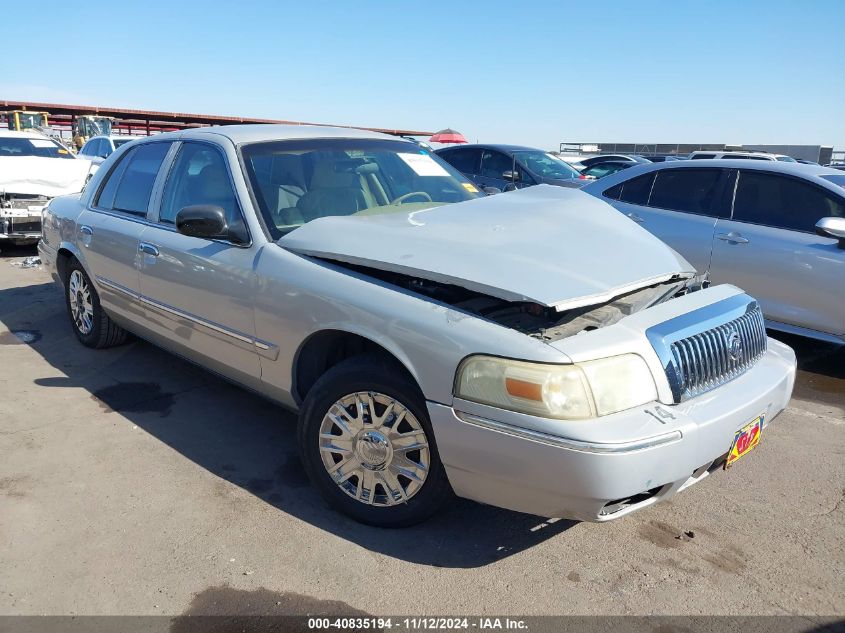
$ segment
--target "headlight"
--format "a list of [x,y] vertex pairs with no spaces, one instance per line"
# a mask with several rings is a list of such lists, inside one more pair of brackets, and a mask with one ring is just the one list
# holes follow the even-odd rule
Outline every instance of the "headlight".
[[614,413],[656,400],[656,387],[650,371],[644,360],[636,354],[627,354],[571,365],[539,364],[486,356],[472,356],[464,360],[458,370],[456,386],[456,396],[463,399],[528,414],[561,419],[585,419]]

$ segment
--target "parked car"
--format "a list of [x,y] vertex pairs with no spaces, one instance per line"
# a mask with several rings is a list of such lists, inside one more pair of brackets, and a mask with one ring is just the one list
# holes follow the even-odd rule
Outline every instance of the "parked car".
[[771,161],[713,161],[706,162],[679,162],[640,167],[585,186],[583,190],[607,201],[678,251],[700,271],[709,270],[712,283],[736,283],[760,300],[770,328],[841,343],[845,341],[845,295],[842,291],[845,274],[845,174],[827,168]]
[[774,154],[766,152],[744,151],[694,151],[689,156],[689,160],[712,159],[751,160],[789,162],[793,163],[798,161],[789,156],[780,154]]
[[825,166],[827,167],[838,170],[845,170],[845,163],[833,163]]
[[52,197],[81,191],[85,184],[91,168],[91,162],[78,158],[59,142],[40,133],[0,130],[0,241],[23,245],[37,242],[41,234],[42,210]]
[[95,165],[99,165],[119,147],[134,140],[145,137],[122,135],[102,135],[93,137],[86,142],[79,151],[79,155],[90,159]]
[[458,146],[438,149],[436,153],[481,188],[492,187],[501,190],[526,187],[542,183],[565,186],[580,186],[579,180],[585,180],[581,173],[552,154],[539,149],[512,145],[495,145],[463,144]]
[[588,167],[584,168],[581,172],[583,174],[598,179],[603,177],[634,166],[639,163],[614,161],[597,162]]
[[667,155],[651,155],[646,157],[649,161],[653,163],[674,161],[683,160],[687,160],[687,156]]
[[121,148],[108,158],[81,195],[54,199],[45,212],[44,235],[39,247],[43,262],[62,286],[71,326],[80,344],[97,349],[117,344],[130,331],[299,412],[298,443],[302,464],[314,485],[335,508],[363,522],[385,526],[407,525],[430,516],[453,494],[540,516],[607,521],[667,498],[748,452],[791,398],[796,358],[789,347],[766,338],[757,301],[731,285],[702,289],[691,264],[605,203],[574,189],[542,185],[487,197],[450,165],[408,141],[366,131],[305,126],[247,125],[196,129],[150,137]]
[[642,156],[634,154],[601,154],[580,160],[580,164],[585,168],[590,167],[596,164],[611,161],[628,163],[632,164],[648,164],[652,161]]

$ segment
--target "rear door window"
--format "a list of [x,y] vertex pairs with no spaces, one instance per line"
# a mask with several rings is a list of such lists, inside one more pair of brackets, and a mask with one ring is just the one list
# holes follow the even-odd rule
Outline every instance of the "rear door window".
[[171,144],[166,142],[155,142],[141,145],[131,150],[124,156],[107,177],[95,203],[97,207],[142,217],[146,215],[155,179]]
[[623,183],[623,187],[619,199],[624,202],[639,205],[646,205],[648,201],[657,172],[652,172],[625,182]]
[[479,149],[458,149],[440,154],[438,155],[449,163],[459,171],[465,174],[475,175],[479,173],[480,153]]
[[667,169],[657,172],[657,176],[649,199],[648,206],[677,211],[706,215],[716,215],[715,210],[718,206],[718,194],[723,173],[721,169],[681,169]]
[[816,223],[823,217],[845,217],[845,201],[828,193],[821,188],[794,178],[759,172],[741,170],[734,203],[733,220],[759,224],[785,229],[812,232]]

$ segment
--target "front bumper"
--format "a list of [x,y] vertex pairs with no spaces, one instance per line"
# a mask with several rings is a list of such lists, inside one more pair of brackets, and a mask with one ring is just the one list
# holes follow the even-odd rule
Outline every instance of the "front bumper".
[[17,213],[13,215],[7,214],[0,215],[0,240],[4,240],[24,243],[25,242],[37,242],[41,235],[41,226],[42,218],[40,212],[37,214],[23,214]]
[[527,416],[471,403],[457,402],[452,407],[430,402],[428,408],[440,454],[452,486],[457,495],[492,505],[546,517],[563,517],[588,521],[609,521],[664,499],[701,480],[718,467],[730,447],[737,430],[762,414],[765,428],[787,406],[795,380],[795,354],[790,348],[769,338],[767,352],[747,373],[714,390],[672,407],[653,403],[583,424],[637,429],[637,435],[592,441],[587,437],[573,439],[523,431]]

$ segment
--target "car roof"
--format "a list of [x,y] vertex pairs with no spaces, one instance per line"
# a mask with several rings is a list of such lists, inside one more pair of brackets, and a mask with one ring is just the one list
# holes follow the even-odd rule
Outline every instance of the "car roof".
[[585,185],[585,189],[594,189],[599,186],[603,190],[619,183],[649,172],[676,169],[691,169],[726,168],[772,172],[811,179],[841,193],[841,189],[832,183],[819,177],[829,175],[842,175],[841,171],[827,167],[797,163],[776,161],[756,161],[729,159],[711,159],[704,161],[689,161],[689,160],[639,164]]
[[507,144],[462,144],[464,143],[453,146],[439,148],[434,151],[445,151],[455,149],[473,148],[478,149],[491,149],[504,152],[523,151],[537,151],[545,153],[547,151],[538,148],[527,146]]
[[227,138],[236,145],[255,142],[327,138],[346,139],[361,139],[394,140],[415,145],[412,141],[395,136],[360,129],[310,125],[255,124],[212,126],[158,134],[146,138],[161,140],[194,139],[201,140],[210,136],[219,136]]
[[[809,165],[795,162],[769,161],[754,161],[730,159],[710,159],[705,162],[693,161],[674,161],[652,164],[655,168],[666,169],[705,168],[709,166],[713,167],[751,169],[762,171],[770,171],[801,176],[814,175],[826,175],[835,174],[837,170],[817,165]],[[644,166],[651,167],[649,164]]]
[[114,140],[118,141],[122,140],[133,141],[140,138],[150,138],[146,136],[138,136],[126,134],[97,134],[97,136],[93,136],[86,141],[87,144],[100,138],[105,138]]
[[48,136],[38,132],[16,131],[5,129],[7,130],[0,129],[0,136],[5,137],[27,138],[44,139],[48,139],[53,140]]

